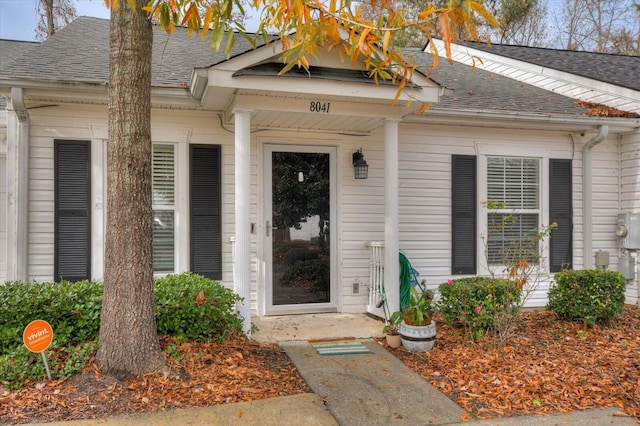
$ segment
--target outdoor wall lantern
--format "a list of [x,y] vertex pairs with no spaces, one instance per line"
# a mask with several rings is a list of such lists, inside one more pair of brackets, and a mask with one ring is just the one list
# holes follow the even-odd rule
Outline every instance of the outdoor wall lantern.
[[362,148],[353,153],[352,157],[354,169],[354,179],[368,179],[368,165],[362,153]]

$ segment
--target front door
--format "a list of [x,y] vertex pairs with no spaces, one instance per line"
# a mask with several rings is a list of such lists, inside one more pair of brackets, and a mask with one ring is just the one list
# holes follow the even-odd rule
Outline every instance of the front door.
[[265,247],[266,275],[265,279],[266,314],[336,311],[337,299],[335,285],[335,225],[336,221],[335,192],[336,155],[334,147],[275,145],[265,145],[265,165],[266,175],[264,192],[266,196]]

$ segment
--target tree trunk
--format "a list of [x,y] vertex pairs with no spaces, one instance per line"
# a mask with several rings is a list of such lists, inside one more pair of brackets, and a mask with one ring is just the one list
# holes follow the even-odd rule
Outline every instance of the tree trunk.
[[42,0],[42,4],[45,10],[45,15],[47,30],[47,39],[51,37],[55,33],[54,10],[53,0]]
[[104,288],[98,351],[96,362],[103,373],[121,379],[159,369],[165,364],[157,334],[154,309],[152,245],[150,97],[152,38],[152,27],[147,14],[140,9],[147,1],[137,0],[138,8],[136,14],[130,10],[128,2],[120,1],[118,10],[112,10],[110,26],[110,56],[107,179],[107,217]]

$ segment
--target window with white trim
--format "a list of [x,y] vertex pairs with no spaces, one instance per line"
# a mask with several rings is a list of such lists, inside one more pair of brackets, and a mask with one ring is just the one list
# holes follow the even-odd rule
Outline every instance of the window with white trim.
[[173,273],[175,269],[175,211],[176,207],[175,196],[175,146],[171,144],[154,144],[152,155],[152,198],[153,220],[153,265],[154,273]]
[[[540,201],[541,184],[540,179],[540,159],[534,158],[506,157],[487,157],[487,233],[488,237],[487,246],[487,259],[489,265],[501,265],[504,259],[510,258],[522,243],[531,241],[537,232],[541,216]],[[535,259],[526,259],[530,261]]]
[[573,174],[571,159],[551,158],[549,149],[520,147],[511,149],[504,146],[478,145],[478,155],[452,155],[451,162],[452,215],[451,272],[456,275],[487,274],[500,270],[505,248],[517,247],[519,241],[531,241],[531,237],[543,223],[556,223],[557,227],[551,231],[551,238],[539,246],[541,258],[548,259],[549,272],[557,272],[573,266]]

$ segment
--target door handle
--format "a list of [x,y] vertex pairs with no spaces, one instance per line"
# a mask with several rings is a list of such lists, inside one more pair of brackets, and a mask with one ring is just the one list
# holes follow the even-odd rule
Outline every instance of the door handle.
[[266,223],[266,235],[267,237],[270,236],[271,228],[270,221],[267,220]]

